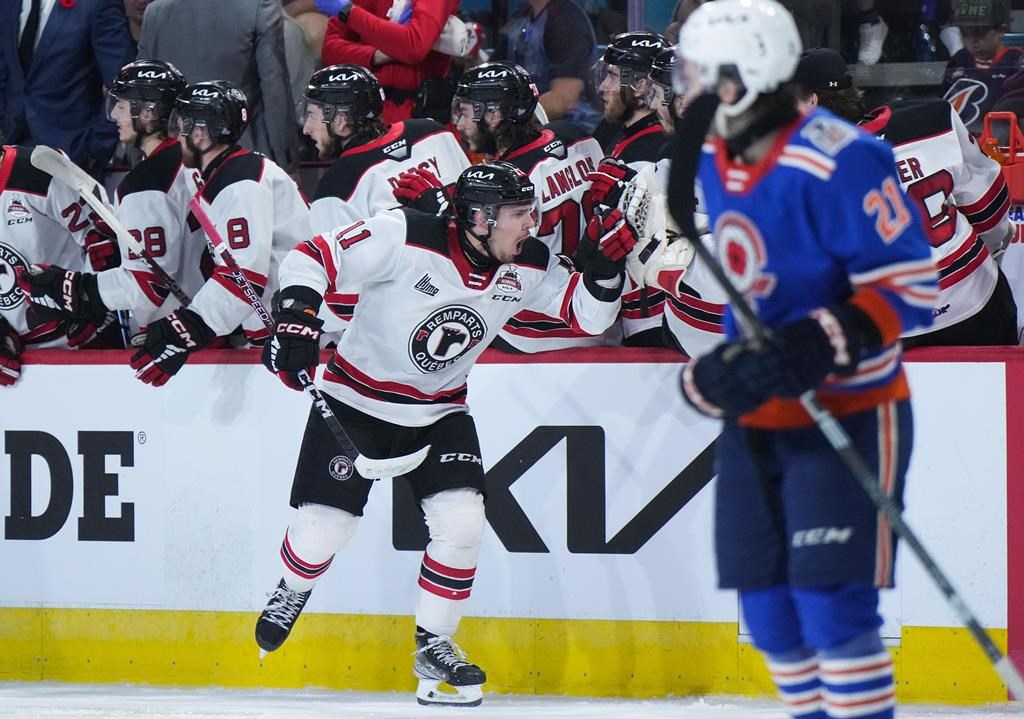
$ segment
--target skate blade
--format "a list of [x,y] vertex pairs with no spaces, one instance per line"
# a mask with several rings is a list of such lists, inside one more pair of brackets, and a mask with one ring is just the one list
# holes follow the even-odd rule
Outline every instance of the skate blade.
[[[420,705],[429,706],[474,707],[482,704],[482,685],[474,685],[459,687],[450,687],[453,691],[443,691],[439,690],[440,680],[421,680],[416,693],[417,701]],[[445,685],[446,689],[451,685]]]

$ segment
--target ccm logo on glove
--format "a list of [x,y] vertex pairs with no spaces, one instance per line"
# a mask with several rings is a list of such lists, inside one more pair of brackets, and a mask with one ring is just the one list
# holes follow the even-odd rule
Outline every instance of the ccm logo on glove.
[[297,323],[279,323],[276,328],[276,333],[303,336],[307,336],[313,339],[318,339],[320,335],[320,331],[313,327]]

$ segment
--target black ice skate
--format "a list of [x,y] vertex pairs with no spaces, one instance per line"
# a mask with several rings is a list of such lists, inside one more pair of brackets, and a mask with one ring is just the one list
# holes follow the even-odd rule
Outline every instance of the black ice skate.
[[271,596],[266,607],[258,619],[255,630],[255,639],[260,648],[260,659],[264,658],[266,654],[279,648],[287,638],[312,591],[298,592],[290,589],[282,578]]
[[[417,702],[422,705],[465,706],[479,706],[482,702],[482,685],[486,680],[485,672],[477,665],[468,663],[466,653],[447,636],[437,636],[419,629],[416,634],[417,649],[415,653],[414,674],[419,680],[417,691]],[[455,692],[440,692],[437,687],[442,683],[448,684]]]

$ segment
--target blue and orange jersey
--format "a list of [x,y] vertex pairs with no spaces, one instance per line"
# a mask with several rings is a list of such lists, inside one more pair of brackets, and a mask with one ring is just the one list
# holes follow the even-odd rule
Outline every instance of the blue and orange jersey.
[[[717,253],[726,271],[757,314],[770,329],[802,318],[818,307],[852,303],[877,325],[882,346],[863,356],[852,376],[830,376],[818,389],[823,403],[837,415],[864,410],[888,400],[910,397],[900,362],[899,335],[913,328],[929,325],[937,298],[937,274],[921,218],[899,186],[891,147],[821,109],[796,119],[778,134],[772,148],[756,166],[733,162],[722,139],[705,142],[699,172],[704,201],[711,220]],[[769,428],[802,426],[812,421],[796,399],[774,399],[742,418],[744,424]],[[745,333],[733,307],[726,314],[726,337],[734,340]]]

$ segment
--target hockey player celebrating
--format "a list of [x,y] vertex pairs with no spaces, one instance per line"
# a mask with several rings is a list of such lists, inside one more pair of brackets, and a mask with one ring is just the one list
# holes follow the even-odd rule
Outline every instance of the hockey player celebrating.
[[97,325],[69,321],[49,315],[28,315],[29,305],[18,279],[34,264],[53,264],[80,270],[92,269],[99,270],[118,265],[120,258],[115,241],[108,227],[91,212],[85,201],[76,191],[33,166],[30,161],[32,147],[3,145],[0,149],[0,185],[6,222],[0,225],[0,368],[0,387],[13,385],[20,377],[22,352],[26,345],[37,347],[78,347],[95,335]]
[[[665,202],[671,161],[666,157],[657,162],[653,173],[645,169],[632,177],[628,184],[651,183],[656,187],[628,188],[625,197],[646,191],[651,199],[642,207],[646,222],[634,222],[639,235],[638,243],[627,259],[627,269],[637,286],[651,285],[665,293],[664,333],[684,355],[691,357],[706,353],[722,340],[724,333],[723,324],[727,295],[701,259],[695,256],[691,239],[679,236],[679,231],[667,210]],[[678,48],[672,47],[660,51],[652,63],[647,91],[648,105],[653,108],[667,137],[674,136],[684,108],[683,99],[675,91],[673,85]],[[698,212],[694,218],[702,233],[707,227],[707,215]],[[632,222],[632,200],[627,202],[618,205]],[[704,234],[697,241],[711,243],[710,235]],[[671,144],[666,143],[660,154],[667,155]]]
[[[800,40],[793,18],[776,0],[718,0],[702,5],[684,25],[679,46],[688,98],[713,92],[720,101],[714,123],[717,135],[704,143],[698,174],[724,272],[771,333],[768,337],[745,338],[750,329],[732,304],[726,316],[727,342],[687,364],[682,376],[683,395],[700,412],[726,420],[718,442],[715,522],[716,556],[721,587],[736,588],[755,644],[762,651],[791,716],[806,719],[892,719],[895,693],[891,659],[879,636],[878,587],[892,585],[895,551],[892,530],[797,399],[811,389],[845,429],[854,447],[898,504],[910,456],[912,423],[908,384],[900,364],[899,334],[929,323],[937,294],[937,277],[922,222],[900,190],[891,149],[824,110],[801,114],[792,78],[800,55]],[[821,531],[835,539],[816,541]]]
[[[530,74],[522,67],[510,62],[490,62],[467,69],[459,81],[453,100],[453,112],[457,128],[472,151],[513,164],[529,176],[536,189],[540,216],[536,236],[555,253],[573,255],[593,214],[584,201],[589,182],[584,179],[599,163],[603,154],[598,142],[571,124],[559,121],[542,126],[535,113],[539,94]],[[496,345],[504,349],[530,353],[574,346],[593,346],[617,341],[617,337],[584,337],[553,317],[524,312],[516,315],[504,329]]]
[[[643,168],[656,162],[661,156],[665,138],[659,117],[649,102],[650,72],[654,60],[670,43],[659,34],[643,31],[621,33],[612,39],[595,67],[595,79],[604,104],[604,120],[610,123],[623,125],[619,138],[613,140],[608,149],[609,160],[604,161],[589,177],[592,181],[587,201],[590,206],[616,206],[623,183]],[[631,284],[623,294],[622,325],[625,344],[629,346],[665,346],[662,331],[665,296],[656,289]]]
[[[297,386],[296,372],[315,369],[319,359],[320,310],[324,293],[348,276],[362,277],[364,284],[357,311],[324,375],[324,397],[359,448],[375,456],[432,446],[425,462],[406,475],[424,514],[430,538],[419,572],[414,672],[420,680],[417,696],[420,703],[480,704],[485,673],[468,660],[452,639],[471,591],[484,527],[484,474],[476,428],[466,406],[468,371],[515,310],[526,306],[558,317],[583,332],[598,334],[613,322],[618,311],[623,259],[635,239],[627,225],[613,222],[592,253],[594,259],[582,273],[574,272],[530,233],[536,224],[535,188],[524,173],[508,163],[496,162],[469,168],[459,177],[453,196],[455,220],[404,208],[384,212],[302,243],[282,262],[275,334],[264,350],[264,363],[290,386]],[[275,651],[286,639],[316,583],[353,534],[372,487],[343,457],[318,412],[312,413],[305,428],[290,499],[297,511],[280,548],[283,576],[256,626],[256,640],[263,651]],[[457,695],[440,693],[436,688],[443,682],[456,689]]]
[[[129,171],[118,187],[115,198],[117,216],[128,231],[143,245],[149,257],[187,292],[195,292],[203,282],[199,272],[201,245],[190,241],[193,235],[187,221],[187,202],[197,192],[192,170],[184,166],[179,141],[168,137],[167,124],[176,99],[186,86],[185,76],[167,62],[143,60],[127,64],[116,76],[107,98],[107,117],[118,126],[120,140],[140,148],[145,159]],[[79,273],[54,265],[34,271],[24,282],[38,306],[37,311],[63,315],[82,322],[99,323],[109,310],[129,310],[139,325],[144,326],[180,305],[144,260],[124,247],[120,249],[126,259],[120,267],[96,274]],[[38,302],[49,296],[58,311]]]
[[947,101],[939,99],[896,100],[873,110],[865,117],[862,91],[853,84],[841,54],[825,48],[804,52],[796,76],[808,104],[824,107],[893,144],[897,175],[904,190],[922,213],[939,273],[940,291],[931,326],[903,333],[903,348],[922,346],[1017,345],[1017,307],[1008,281],[993,257],[1002,253],[1015,231],[1008,214],[1011,204],[1008,187],[999,164],[984,154],[969,134],[960,116]]
[[[342,64],[319,69],[311,77],[299,108],[299,118],[304,133],[314,139],[321,159],[334,161],[317,185],[310,211],[310,223],[314,233],[324,232],[374,215],[398,204],[393,193],[398,186],[400,173],[411,170],[427,171],[445,186],[453,186],[458,176],[470,163],[454,134],[432,119],[416,119],[400,121],[388,126],[383,119],[384,94],[378,79],[364,67]],[[352,315],[358,296],[358,282],[352,282],[325,296],[325,304],[331,312],[323,314],[325,334],[336,340]]]

